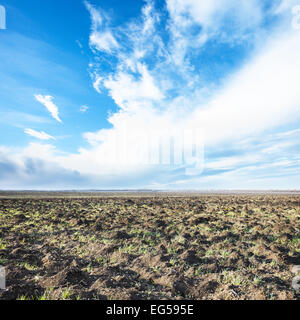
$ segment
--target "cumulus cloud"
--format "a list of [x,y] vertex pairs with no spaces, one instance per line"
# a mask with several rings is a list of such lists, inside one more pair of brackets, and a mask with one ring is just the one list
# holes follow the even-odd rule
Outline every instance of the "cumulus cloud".
[[8,148],[0,147],[0,187],[1,189],[42,190],[70,189],[80,185],[84,187],[89,187],[89,185],[86,178],[82,177],[79,172],[73,171],[60,167],[55,160],[55,155],[60,154],[51,144],[31,143],[25,149],[15,148]]
[[117,105],[123,109],[133,111],[137,108],[139,108],[150,100],[151,101],[156,101],[160,100],[164,97],[163,94],[156,85],[154,80],[150,73],[145,65],[138,64],[137,69],[140,75],[140,79],[136,80],[134,77],[127,73],[123,72],[118,73],[115,77],[110,77],[104,81],[104,86],[108,89],[111,96],[114,100]]
[[48,134],[43,131],[40,131],[40,132],[29,128],[27,129],[24,130],[24,131],[26,134],[41,140],[51,140],[51,139],[55,140],[55,138]]
[[58,107],[51,101],[54,99],[52,96],[46,95],[47,96],[39,95],[34,95],[35,99],[46,107],[46,108],[50,113],[54,119],[61,123],[62,123],[61,119],[59,117]]

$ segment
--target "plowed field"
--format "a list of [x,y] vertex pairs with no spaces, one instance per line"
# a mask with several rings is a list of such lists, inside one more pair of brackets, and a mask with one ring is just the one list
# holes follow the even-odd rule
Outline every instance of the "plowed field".
[[193,195],[151,194],[110,196],[86,194],[69,196],[61,195],[16,196],[4,194],[0,198],[0,264],[6,268],[6,290],[0,290],[0,299],[235,299],[299,299],[299,294],[292,287],[292,267],[300,264],[300,195]]

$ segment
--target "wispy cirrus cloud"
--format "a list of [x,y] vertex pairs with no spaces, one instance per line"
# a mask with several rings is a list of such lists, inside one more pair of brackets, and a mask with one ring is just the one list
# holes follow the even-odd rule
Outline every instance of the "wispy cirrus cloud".
[[241,35],[241,33],[253,32],[260,24],[264,18],[263,5],[260,0],[240,0],[237,7],[237,0],[213,0],[209,1],[187,0],[167,0],[166,2],[171,18],[171,26],[176,29],[171,29],[179,33],[183,30],[193,27],[193,24],[197,24],[202,27],[202,32],[211,33],[210,35],[220,34],[224,32],[233,31],[235,34],[226,34],[232,39],[233,36]]
[[38,124],[45,124],[50,122],[50,121],[47,117],[43,117],[23,112],[13,111],[9,110],[11,111],[1,111],[0,114],[0,122],[3,123],[9,123],[17,127],[23,127],[31,123]]
[[86,7],[90,13],[92,21],[92,31],[89,38],[91,46],[97,50],[105,52],[110,53],[119,48],[119,44],[113,35],[111,31],[107,26],[108,21],[108,17],[105,13],[98,10],[92,5],[86,1],[84,2]]
[[83,113],[87,112],[89,109],[89,107],[85,105],[82,105],[80,108],[80,112]]
[[28,128],[23,131],[26,133],[26,134],[38,139],[43,140],[54,140],[56,139],[52,136],[48,134],[43,131],[38,131]]
[[62,123],[62,121],[59,117],[59,113],[58,108],[53,102],[52,100],[55,99],[51,96],[47,95],[41,95],[39,94],[34,96],[36,100],[46,107],[46,108],[50,113],[53,118],[59,122]]

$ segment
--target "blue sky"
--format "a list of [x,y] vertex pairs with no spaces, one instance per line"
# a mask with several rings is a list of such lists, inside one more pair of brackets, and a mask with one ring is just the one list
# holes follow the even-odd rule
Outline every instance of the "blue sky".
[[[122,189],[127,188],[174,189],[300,189],[300,94],[299,85],[300,63],[300,0],[213,0],[209,1],[195,0],[118,1],[114,0],[0,0],[0,5],[6,8],[6,29],[0,32],[0,189]],[[154,161],[149,161],[150,154],[154,156]]]

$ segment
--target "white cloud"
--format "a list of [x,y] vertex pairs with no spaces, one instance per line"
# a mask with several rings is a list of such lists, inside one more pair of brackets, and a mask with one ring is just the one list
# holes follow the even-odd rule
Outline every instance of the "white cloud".
[[229,139],[240,138],[249,135],[255,135],[274,127],[285,124],[288,124],[300,119],[300,99],[298,85],[298,79],[300,71],[300,62],[299,55],[300,49],[299,34],[290,31],[288,34],[283,34],[269,41],[262,49],[260,53],[239,71],[228,79],[223,89],[206,105],[204,109],[199,108],[193,113],[191,122],[200,126],[204,129],[208,143],[224,141]]
[[145,65],[137,64],[138,72],[140,76],[140,80],[135,80],[134,77],[127,73],[121,72],[115,76],[111,77],[104,81],[104,86],[108,89],[111,96],[114,100],[118,106],[125,110],[132,111],[136,110],[136,108],[140,108],[146,104],[147,100],[154,101],[158,101],[164,98],[163,94],[156,85],[154,80],[149,71]]
[[90,45],[99,51],[110,53],[114,50],[119,48],[119,45],[112,33],[106,25],[108,19],[102,11],[101,13],[100,9],[97,10],[96,8],[86,1],[85,4],[91,16],[92,22],[92,32],[90,36]]
[[83,46],[79,40],[77,40],[75,41],[77,45],[78,45],[80,49],[83,49]]
[[7,112],[3,111],[0,111],[0,122],[3,123],[9,123],[17,127],[23,127],[33,123],[38,124],[50,123],[50,120],[46,117],[42,117],[31,114],[21,112],[11,111]]
[[107,31],[103,32],[98,32],[96,31],[92,33],[90,37],[90,44],[97,49],[97,50],[106,52],[111,53],[113,49],[115,49],[119,47],[117,42],[113,36],[111,32]]
[[89,107],[85,105],[82,105],[80,108],[80,112],[85,113],[88,109],[89,111]]
[[84,3],[89,12],[91,16],[92,24],[92,29],[94,30],[103,25],[103,13],[99,10],[98,10],[92,5],[87,1],[84,1]]
[[64,169],[59,166],[55,160],[55,158],[62,153],[53,146],[48,144],[35,143],[31,143],[25,148],[6,148],[0,147],[0,189],[6,189],[23,190],[28,189],[32,190],[34,189],[41,190],[62,189],[64,190],[74,188],[75,185],[84,185],[90,187],[86,183],[85,179],[81,177],[79,173],[74,171]]
[[95,146],[97,146],[104,141],[108,131],[104,129],[97,132],[87,132],[83,134],[84,139],[86,139],[90,145]]
[[183,67],[187,69],[190,67],[189,61],[186,61],[186,57],[190,50],[195,50],[201,48],[211,39],[215,39],[220,42],[238,43],[251,40],[254,41],[260,36],[260,30],[264,15],[261,1],[257,0],[212,0],[208,1],[190,0],[166,0],[168,10],[170,17],[169,25],[171,42],[170,54],[171,58],[175,64],[186,72]]
[[102,79],[103,81],[102,77],[101,77],[98,75],[97,74],[95,81],[94,79],[93,85],[94,89],[100,94],[101,94],[101,88],[100,90],[101,84]]
[[188,0],[167,0],[167,6],[174,23],[179,27],[184,28],[189,27],[192,23],[196,23],[202,26],[207,31],[209,30],[220,31],[220,26],[225,24],[228,17],[232,25],[240,28],[239,32],[249,28],[257,27],[261,23],[262,15],[262,11],[261,2],[257,0],[212,0],[208,1]]
[[291,11],[291,10],[294,6],[299,5],[299,1],[297,0],[281,0],[279,5],[276,7],[275,7],[274,11],[278,14],[284,13],[284,12],[288,11],[289,14],[293,13]]
[[40,131],[40,132],[29,128],[27,129],[25,129],[24,132],[29,135],[38,139],[43,140],[51,140],[51,139],[55,140],[56,139],[52,136],[48,134],[43,131]]
[[61,119],[59,117],[58,108],[52,101],[54,98],[52,96],[46,95],[47,96],[39,95],[34,95],[35,99],[46,107],[46,108],[50,113],[54,119],[61,123],[62,123]]

